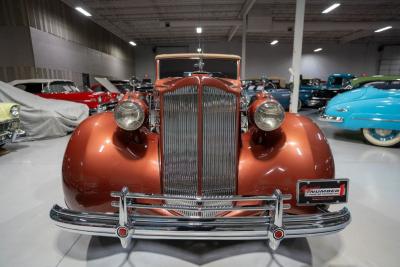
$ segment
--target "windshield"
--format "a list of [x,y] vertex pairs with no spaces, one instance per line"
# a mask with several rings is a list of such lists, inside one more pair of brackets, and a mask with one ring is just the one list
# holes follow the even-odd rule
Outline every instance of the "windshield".
[[44,92],[56,93],[69,92],[69,93],[74,92],[79,92],[79,89],[75,86],[73,82],[65,81],[55,81],[50,84],[50,87],[48,87],[44,88]]
[[334,77],[330,77],[329,80],[329,84],[330,82],[331,86],[345,86],[349,84],[351,79],[353,78],[348,77],[350,78]]
[[159,79],[170,77],[181,77],[190,76],[194,73],[204,73],[208,74],[213,77],[237,79],[237,61],[230,59],[203,59],[199,65],[199,59],[164,59],[160,60],[159,67]]

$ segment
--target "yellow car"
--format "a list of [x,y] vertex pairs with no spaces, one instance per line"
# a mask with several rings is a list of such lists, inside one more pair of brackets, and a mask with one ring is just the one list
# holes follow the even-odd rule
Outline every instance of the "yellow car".
[[13,103],[0,103],[0,147],[7,143],[11,142],[15,142],[17,138],[25,135],[24,131],[20,129],[20,105]]

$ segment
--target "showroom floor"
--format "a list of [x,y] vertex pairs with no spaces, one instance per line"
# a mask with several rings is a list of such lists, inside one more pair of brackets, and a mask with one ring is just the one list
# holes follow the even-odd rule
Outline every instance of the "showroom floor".
[[[231,266],[320,266],[351,267],[377,266],[382,267],[399,266],[400,236],[398,229],[400,214],[398,210],[400,182],[400,148],[380,148],[365,144],[358,133],[338,130],[318,121],[328,138],[335,156],[337,177],[347,177],[351,178],[349,206],[353,217],[352,223],[341,233],[329,236],[284,241],[276,253],[270,254],[264,242],[170,241],[136,241],[127,251],[121,248],[118,240],[83,236],[61,231],[54,226],[48,217],[48,211],[54,203],[63,203],[61,183],[61,160],[69,137],[8,145],[6,150],[0,150],[0,185],[1,189],[0,202],[0,266],[117,266],[121,267],[134,266]],[[315,111],[306,111],[302,112],[316,119]]]

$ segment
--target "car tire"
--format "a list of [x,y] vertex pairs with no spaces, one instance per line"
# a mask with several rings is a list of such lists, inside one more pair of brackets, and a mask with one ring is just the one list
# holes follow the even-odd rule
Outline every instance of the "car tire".
[[394,146],[400,143],[400,131],[392,130],[377,129],[371,128],[363,128],[362,131],[365,139],[370,143],[377,146],[388,147]]
[[303,105],[301,100],[299,98],[298,102],[298,106],[297,110],[300,111],[301,110]]

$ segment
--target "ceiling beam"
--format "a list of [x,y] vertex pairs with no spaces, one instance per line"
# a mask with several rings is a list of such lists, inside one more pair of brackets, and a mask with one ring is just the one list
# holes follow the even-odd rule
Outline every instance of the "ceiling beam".
[[231,26],[238,26],[242,24],[242,20],[167,20],[160,22],[160,26],[163,27],[167,27],[166,24],[169,24],[169,27],[193,27],[200,26],[204,27],[209,26],[218,26],[222,27]]
[[355,32],[354,32],[350,34],[343,36],[339,41],[340,44],[345,44],[350,42],[356,40],[369,36],[374,34],[374,32],[370,30],[360,30]]
[[[255,4],[256,0],[246,0],[246,1],[243,5],[238,15],[238,19],[241,19],[247,15],[253,6]],[[230,42],[236,33],[239,27],[239,25],[234,25],[229,32],[228,37],[228,42]]]

